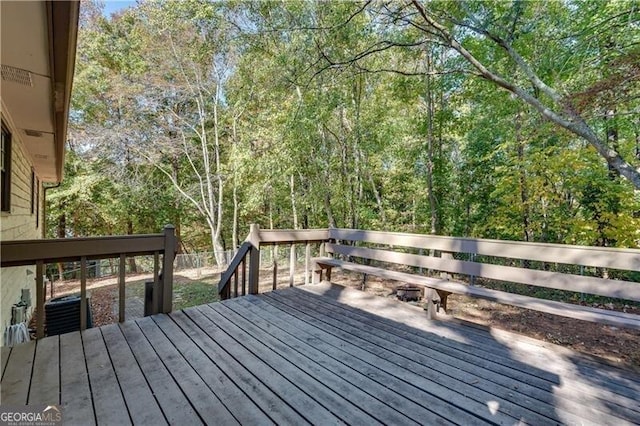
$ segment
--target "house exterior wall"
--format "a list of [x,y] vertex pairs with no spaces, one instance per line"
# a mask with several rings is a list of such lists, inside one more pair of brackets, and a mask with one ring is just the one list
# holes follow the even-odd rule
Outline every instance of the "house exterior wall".
[[[9,212],[0,212],[0,238],[4,241],[13,240],[36,239],[42,238],[43,232],[43,191],[41,182],[37,192],[39,200],[36,204],[39,212],[32,213],[31,206],[32,183],[32,162],[20,139],[19,133],[12,128],[4,116],[3,121],[11,133],[11,207]],[[35,265],[27,267],[0,268],[0,329],[4,335],[5,328],[11,324],[11,306],[20,301],[22,288],[27,288],[31,290],[32,305],[29,309],[29,318],[35,304]],[[4,339],[0,339],[0,345],[4,345]]]

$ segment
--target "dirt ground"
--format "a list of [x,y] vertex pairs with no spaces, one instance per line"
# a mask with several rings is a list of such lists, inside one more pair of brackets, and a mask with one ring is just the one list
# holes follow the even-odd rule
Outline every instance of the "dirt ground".
[[[572,349],[576,351],[606,359],[611,362],[640,370],[640,331],[619,328],[547,314],[535,311],[452,294],[448,299],[448,314],[458,319],[517,333]],[[89,281],[88,287],[91,297],[93,320],[95,326],[116,322],[117,318],[113,311],[113,305],[118,296],[117,277]],[[190,270],[177,272],[175,276],[175,284],[187,284],[195,281],[211,283],[211,301],[217,300],[216,287],[220,274],[213,270]],[[402,284],[382,280],[376,277],[368,277],[365,290],[380,296],[395,298],[395,288]],[[335,283],[358,289],[362,289],[362,275],[345,272],[335,271],[332,278]],[[76,280],[56,283],[54,297],[79,291],[79,284]],[[260,293],[272,289],[272,272],[264,269],[261,273]],[[127,286],[152,279],[152,275],[129,275],[127,279]],[[278,287],[287,287],[289,283],[288,272],[282,271],[278,278]],[[304,280],[302,273],[297,273],[295,279],[296,284]],[[629,312],[640,314],[632,306]]]

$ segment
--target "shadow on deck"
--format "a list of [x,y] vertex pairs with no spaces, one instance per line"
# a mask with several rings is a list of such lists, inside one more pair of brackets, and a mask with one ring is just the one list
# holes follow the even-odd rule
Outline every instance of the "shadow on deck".
[[343,287],[321,284],[238,298],[179,311],[40,340],[2,351],[2,404],[61,404],[64,424],[167,424],[266,424],[343,423],[354,424],[513,424],[521,421],[530,424],[640,424],[640,376],[549,344],[506,332],[480,329],[455,322],[425,320],[422,309]]

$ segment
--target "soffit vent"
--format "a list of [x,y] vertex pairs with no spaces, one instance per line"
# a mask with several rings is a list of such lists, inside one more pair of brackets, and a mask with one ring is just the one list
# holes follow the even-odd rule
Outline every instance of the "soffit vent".
[[24,131],[27,136],[36,137],[42,137],[43,135],[43,133],[39,131],[35,130],[25,129]]
[[3,81],[16,83],[24,86],[33,87],[33,83],[32,76],[31,72],[18,68],[6,65],[1,65],[1,75]]

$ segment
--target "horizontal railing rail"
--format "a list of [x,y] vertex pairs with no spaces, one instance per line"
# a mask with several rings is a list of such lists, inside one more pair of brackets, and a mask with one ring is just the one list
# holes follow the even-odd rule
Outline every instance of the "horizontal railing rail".
[[258,238],[260,245],[287,244],[321,242],[327,241],[329,237],[329,229],[306,229],[304,230],[258,230]]
[[415,234],[364,230],[331,228],[329,232],[329,239],[356,241],[385,245],[406,247],[447,252],[465,253],[534,261],[580,265],[591,267],[601,267],[628,270],[640,270],[640,257],[637,249],[614,248],[513,241],[481,239]]
[[[256,225],[252,225],[246,241],[252,247],[244,250],[241,256],[243,264],[249,259],[250,266],[249,281],[249,294],[258,293],[259,250],[268,245],[271,249],[273,280],[272,289],[276,290],[278,270],[278,247],[289,247],[289,286],[294,284],[294,269],[298,258],[296,248],[305,244],[305,283],[311,282],[313,263],[317,258],[310,257],[312,244],[320,244],[319,258],[327,254],[356,262],[360,259],[388,264],[402,265],[417,269],[420,275],[425,270],[448,281],[453,273],[468,277],[470,286],[474,286],[476,277],[495,282],[522,284],[633,301],[640,301],[640,286],[637,275],[640,270],[640,249],[597,247],[456,237],[337,228],[298,230],[262,230]],[[238,275],[239,260],[223,276],[219,290],[222,299],[231,297],[231,278]],[[234,296],[240,295],[236,290]]]
[[165,244],[165,234],[151,234],[149,235],[133,235],[61,239],[5,241],[0,243],[2,253],[1,266],[6,267],[31,265],[38,261],[46,263],[52,263],[78,261],[83,256],[89,260],[113,258],[118,258],[122,252],[129,256],[150,255],[157,251],[163,251]]
[[[377,249],[331,244],[327,244],[326,251],[344,256],[356,257],[397,264],[430,269],[500,281],[504,281],[568,291],[578,292],[629,300],[640,301],[640,283],[633,283],[625,280],[594,277],[509,266],[458,260],[452,258],[427,256]],[[615,263],[606,256],[602,255],[596,266]],[[640,259],[640,252],[635,252],[636,259]]]
[[[145,255],[154,255],[154,277],[152,305],[150,311],[154,313],[162,312],[169,313],[172,308],[173,278],[173,263],[178,247],[178,242],[175,236],[175,228],[171,225],[166,225],[162,234],[95,237],[60,239],[4,241],[0,242],[1,261],[0,266],[5,267],[36,265],[36,338],[44,337],[44,305],[45,301],[44,270],[46,264],[65,262],[80,262],[80,329],[84,330],[87,326],[87,264],[89,260],[119,258],[118,286],[119,290],[119,322],[125,321],[125,275],[126,258]],[[160,255],[162,255],[162,265],[160,268]]]

